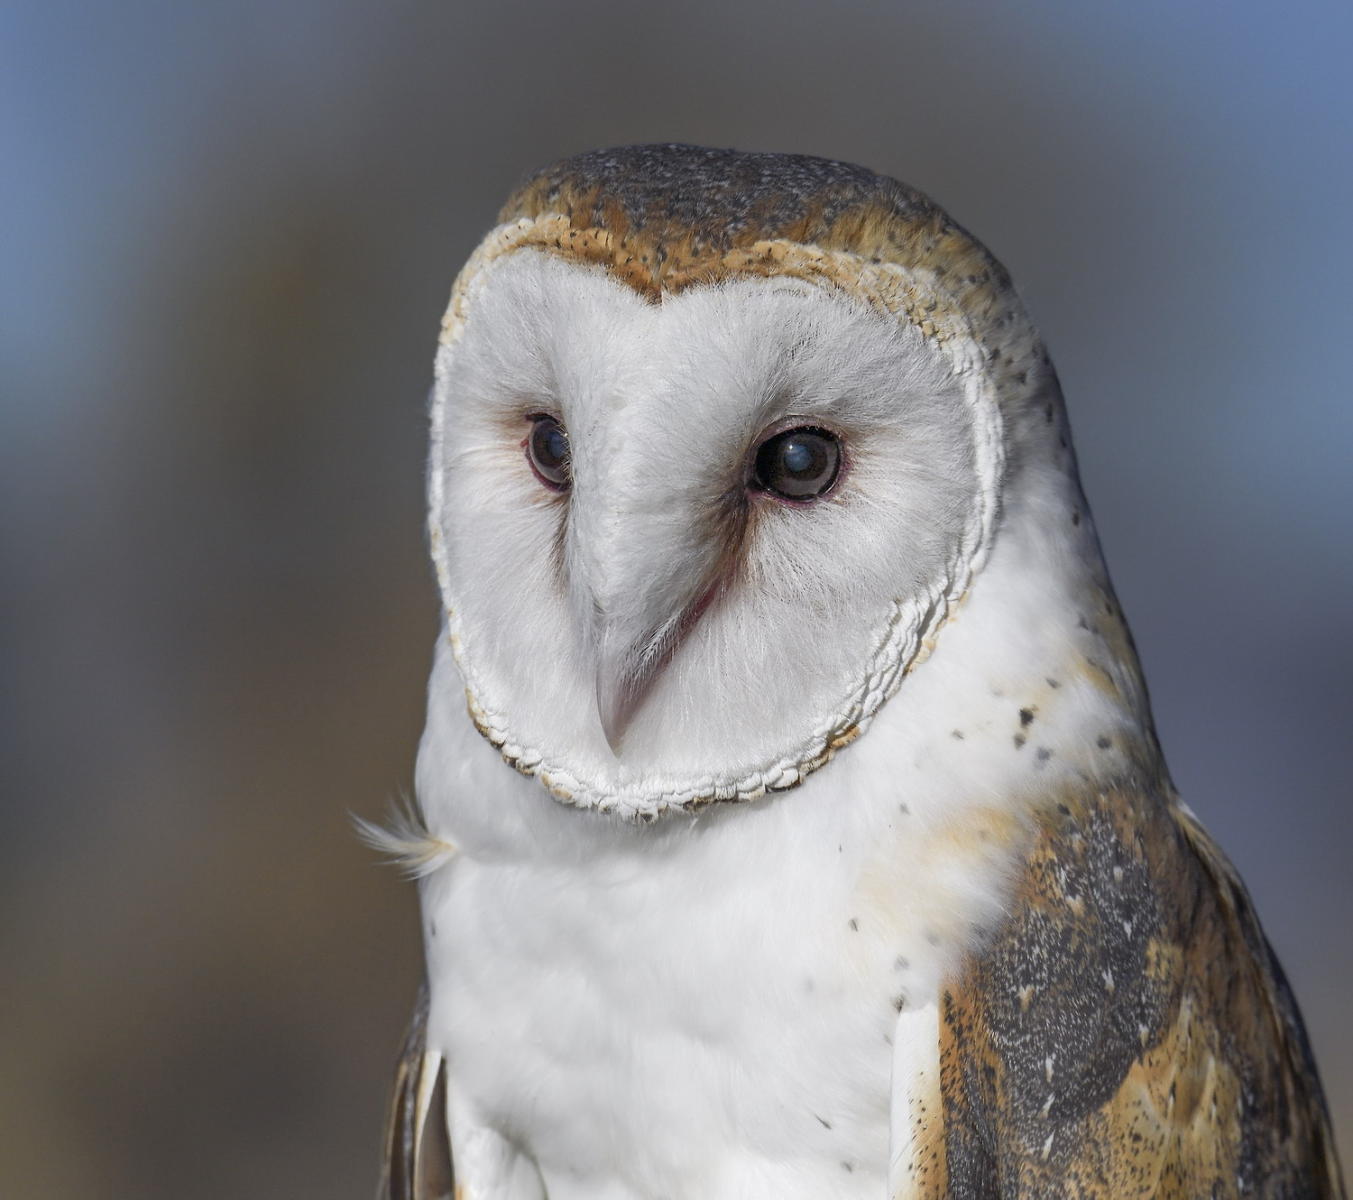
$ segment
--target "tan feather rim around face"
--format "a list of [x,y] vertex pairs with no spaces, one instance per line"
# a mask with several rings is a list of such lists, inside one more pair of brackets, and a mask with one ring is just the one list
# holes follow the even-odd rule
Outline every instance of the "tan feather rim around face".
[[[978,488],[976,508],[945,579],[935,594],[896,600],[888,623],[875,634],[876,650],[857,686],[807,739],[770,761],[737,769],[726,778],[662,780],[642,794],[616,793],[579,777],[566,766],[515,740],[506,715],[485,703],[461,635],[440,518],[444,486],[438,469],[429,473],[429,542],[447,615],[450,645],[466,686],[467,708],[478,730],[517,771],[536,777],[560,802],[641,820],[714,803],[748,800],[796,786],[860,734],[910,671],[929,654],[939,630],[966,593],[989,548],[995,524],[1004,459],[1002,418],[986,357],[963,314],[930,288],[929,281],[891,262],[872,262],[854,254],[772,240],[727,252],[701,271],[700,283],[739,277],[790,277],[846,294],[915,327],[944,355],[962,384],[972,413]],[[495,261],[521,250],[532,249],[615,270],[617,241],[607,230],[576,230],[564,214],[547,214],[502,225],[484,238],[457,280],[441,331],[442,355],[450,351],[463,333],[476,283]],[[433,464],[439,460],[444,433],[444,404],[438,387],[431,412]]]

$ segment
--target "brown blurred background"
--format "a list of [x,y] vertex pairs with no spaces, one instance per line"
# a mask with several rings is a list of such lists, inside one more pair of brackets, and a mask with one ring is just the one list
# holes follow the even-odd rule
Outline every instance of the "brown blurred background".
[[421,539],[424,405],[438,320],[454,273],[521,172],[567,152],[627,141],[676,140],[830,154],[898,175],[932,193],[1010,265],[1060,364],[1091,500],[1152,683],[1162,737],[1180,787],[1242,868],[1305,1009],[1347,1155],[1353,1120],[1351,789],[1353,704],[1353,409],[1348,400],[1353,12],[1346,3],[1058,2],[935,4],[713,0],[646,6],[583,0],[173,3],[21,0],[0,12],[0,245],[0,536],[3,540],[3,804],[0,808],[0,1194],[9,1197],[366,1197],[372,1187],[386,1080],[418,974],[413,892],[355,843],[347,813],[374,815],[410,778],[438,609]]

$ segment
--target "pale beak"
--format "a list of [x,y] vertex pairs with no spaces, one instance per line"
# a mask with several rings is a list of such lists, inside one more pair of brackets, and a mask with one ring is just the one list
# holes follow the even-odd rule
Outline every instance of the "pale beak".
[[636,671],[629,651],[623,648],[614,653],[603,653],[598,659],[596,679],[596,701],[599,720],[608,745],[617,759],[621,755],[626,732],[643,699],[656,672],[655,668],[644,669],[641,665]]
[[655,683],[716,594],[717,585],[704,588],[676,614],[638,638],[628,640],[615,625],[598,614],[597,647],[596,698],[599,720],[608,745],[615,756],[620,758],[626,733]]
[[632,725],[697,623],[734,574],[744,523],[742,510],[720,495],[719,482],[692,474],[659,488],[651,483],[671,472],[658,446],[639,436],[606,456],[596,476],[590,475],[588,458],[581,453],[575,465],[575,505],[568,531],[567,569],[573,610],[595,671],[594,693],[598,720],[610,751],[619,759]]

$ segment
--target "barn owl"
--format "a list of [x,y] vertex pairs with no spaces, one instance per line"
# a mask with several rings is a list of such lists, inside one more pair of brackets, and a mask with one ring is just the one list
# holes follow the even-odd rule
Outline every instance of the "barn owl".
[[590,152],[542,170],[516,191],[457,279],[440,338],[431,411],[428,529],[444,610],[416,771],[417,820],[378,838],[418,873],[427,977],[395,1085],[382,1196],[473,1200],[795,1200],[799,1198],[1337,1196],[1343,1191],[1317,1075],[1293,998],[1235,872],[1173,791],[1151,723],[1145,687],[1082,494],[1056,375],[1003,267],[920,192],[861,168],[814,158],[663,145]]

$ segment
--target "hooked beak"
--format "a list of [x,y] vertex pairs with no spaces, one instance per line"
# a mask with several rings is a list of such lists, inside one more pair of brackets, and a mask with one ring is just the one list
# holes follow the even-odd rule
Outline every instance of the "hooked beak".
[[[621,445],[591,447],[580,439],[565,565],[573,614],[590,655],[598,724],[613,755],[620,759],[632,726],[667,669],[707,610],[736,574],[746,525],[741,479],[732,487],[723,479],[694,472],[670,480],[671,441],[635,436]],[[662,488],[653,486],[653,479],[668,480]]]
[[627,638],[617,623],[608,621],[602,613],[597,615],[597,636],[596,701],[599,720],[608,745],[617,758],[621,756],[626,733],[655,683],[716,595],[718,587],[717,582],[704,587],[693,600],[681,607],[673,616],[636,638]]
[[642,655],[636,656],[624,648],[612,653],[604,652],[599,656],[595,683],[597,712],[604,735],[613,755],[618,758],[622,752],[625,735],[631,722],[657,673],[657,665],[645,665]]

